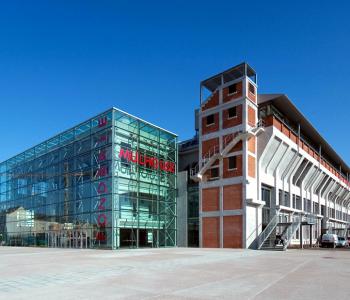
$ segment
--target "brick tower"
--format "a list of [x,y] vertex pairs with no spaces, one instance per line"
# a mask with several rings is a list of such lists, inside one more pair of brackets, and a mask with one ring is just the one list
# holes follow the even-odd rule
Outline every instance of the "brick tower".
[[[247,64],[243,63],[201,82],[199,122],[199,165],[191,171],[192,179],[199,181],[200,213],[200,247],[229,248],[248,248],[256,237],[249,234],[257,228],[251,230],[249,226],[255,226],[259,223],[261,204],[257,194],[258,188],[256,178],[257,171],[256,154],[257,147],[256,136],[262,129],[258,121],[256,72]],[[204,92],[210,94],[205,99]]]

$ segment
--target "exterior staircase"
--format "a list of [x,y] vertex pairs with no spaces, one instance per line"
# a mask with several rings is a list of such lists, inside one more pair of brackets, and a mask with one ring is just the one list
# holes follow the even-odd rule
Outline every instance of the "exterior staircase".
[[[258,249],[262,250],[285,251],[288,247],[295,233],[300,226],[301,222],[302,222],[303,218],[300,214],[293,213],[286,222],[283,221],[280,214],[280,210],[278,210],[267,226],[262,233],[258,236]],[[283,228],[282,232],[280,233],[280,237],[284,240],[284,244],[275,244],[277,233],[277,228]]]
[[252,127],[245,132],[240,131],[230,134],[226,136],[223,142],[223,148],[220,152],[220,145],[216,145],[209,149],[209,150],[203,157],[200,163],[190,170],[190,176],[192,180],[197,181],[201,181],[205,180],[204,175],[207,170],[211,167],[216,160],[221,158],[228,154],[231,149],[241,140],[249,139],[254,136],[256,136],[261,133],[264,129],[264,125],[263,120],[261,120],[253,127]]

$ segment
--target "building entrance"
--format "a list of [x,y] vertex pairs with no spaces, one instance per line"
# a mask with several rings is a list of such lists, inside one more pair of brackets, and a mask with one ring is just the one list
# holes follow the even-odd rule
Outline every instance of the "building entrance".
[[50,231],[46,233],[47,246],[50,248],[77,248],[84,249],[91,248],[91,239],[88,230],[63,230],[61,231]]
[[130,228],[120,228],[120,247],[134,248],[157,247],[157,230],[149,229],[144,229],[138,228],[140,229]]

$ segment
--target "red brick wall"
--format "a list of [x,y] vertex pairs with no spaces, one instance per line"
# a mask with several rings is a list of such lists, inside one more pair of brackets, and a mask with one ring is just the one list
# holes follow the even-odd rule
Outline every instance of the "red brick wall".
[[237,93],[229,95],[228,92],[228,87],[224,88],[223,91],[223,103],[228,102],[239,98],[242,97],[242,82],[238,82],[237,85]]
[[208,126],[207,125],[206,120],[207,122],[207,118],[205,117],[202,118],[202,134],[206,134],[212,132],[218,131],[219,129],[219,113],[215,113],[214,116],[214,124],[212,124]]
[[206,110],[210,108],[212,108],[218,105],[219,103],[219,91],[214,92],[211,97],[207,102],[206,101],[202,107],[202,111]]
[[219,138],[212,138],[214,139],[210,139],[202,142],[202,157],[203,157],[207,154],[209,150],[213,148],[215,145],[219,145]]
[[290,134],[290,139],[295,143],[297,143],[297,139],[298,139],[297,135],[292,132]]
[[273,125],[273,121],[274,119],[272,115],[271,115],[269,116],[268,116],[264,118],[264,122],[266,127]]
[[252,102],[256,103],[256,97],[257,91],[256,93],[256,89],[254,86],[255,93],[251,93],[249,89],[249,87],[250,83],[249,82],[247,87],[248,91],[248,97]]
[[223,247],[226,248],[242,248],[242,239],[243,233],[242,218],[241,214],[236,216],[224,216],[223,219]]
[[223,158],[223,178],[228,178],[233,177],[242,176],[242,155],[237,155],[236,161],[237,169],[234,170],[230,170],[228,169],[229,165],[228,158]]
[[202,189],[202,211],[215,211],[219,210],[219,188],[217,187],[213,188]]
[[252,137],[248,140],[248,150],[253,153],[255,154],[256,148],[256,137],[254,136]]
[[288,138],[289,136],[289,130],[286,126],[282,126],[282,133],[286,135]]
[[273,118],[273,126],[275,127],[282,132],[282,123],[280,121],[275,118]]
[[233,118],[229,119],[228,116],[228,109],[223,110],[223,127],[224,129],[242,124],[242,105],[237,105],[236,108],[237,116]]
[[233,185],[227,185],[223,187],[223,209],[226,210],[230,210],[241,209],[242,207],[242,184],[235,184]]
[[[239,141],[234,147],[233,146],[229,152],[230,153],[238,151],[241,151],[243,147],[242,141]],[[226,137],[230,135],[231,134],[223,136],[222,143],[224,144],[222,145],[224,149],[225,145],[224,143],[226,138]],[[231,142],[231,139],[230,140]]]
[[[203,180],[208,181],[214,179],[212,180],[216,180],[220,179],[221,175],[220,177],[220,169],[219,172],[219,176],[212,177],[211,174],[211,169],[213,168],[208,169],[206,172],[205,172],[203,176]],[[217,160],[213,163],[212,167],[219,168],[219,160]]]
[[255,178],[255,157],[254,157],[250,155],[248,155],[248,176]]
[[203,217],[202,220],[202,245],[203,247],[212,248],[219,248],[220,246],[220,221],[219,217]]
[[250,126],[254,126],[256,124],[255,109],[249,106],[248,107],[248,123]]

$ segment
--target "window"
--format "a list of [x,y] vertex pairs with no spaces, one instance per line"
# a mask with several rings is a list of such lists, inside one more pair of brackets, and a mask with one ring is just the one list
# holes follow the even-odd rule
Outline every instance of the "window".
[[262,185],[261,192],[262,196],[261,197],[262,201],[265,201],[265,207],[270,207],[271,205],[271,189],[267,187],[263,186]]
[[218,178],[219,176],[219,168],[212,168],[210,171],[211,175],[211,179]]
[[232,118],[237,117],[237,111],[236,106],[234,107],[232,107],[228,109],[228,118]]
[[248,84],[249,88],[249,92],[255,95],[255,87],[250,83]]
[[279,204],[287,207],[290,207],[290,203],[289,192],[283,191],[280,189],[279,192]]
[[229,170],[237,169],[237,159],[236,159],[237,157],[236,156],[232,156],[228,158],[229,164]]
[[237,93],[237,85],[236,83],[231,85],[228,87],[228,94],[232,94]]
[[302,205],[301,201],[301,197],[300,196],[296,196],[296,209],[297,209],[301,210],[302,208],[301,203]]
[[214,120],[214,115],[213,114],[206,117],[206,123],[207,127],[209,125],[211,125],[215,123]]
[[293,197],[292,202],[292,206],[293,208],[301,210],[301,200],[300,196],[298,196],[294,194],[293,193],[292,199]]

